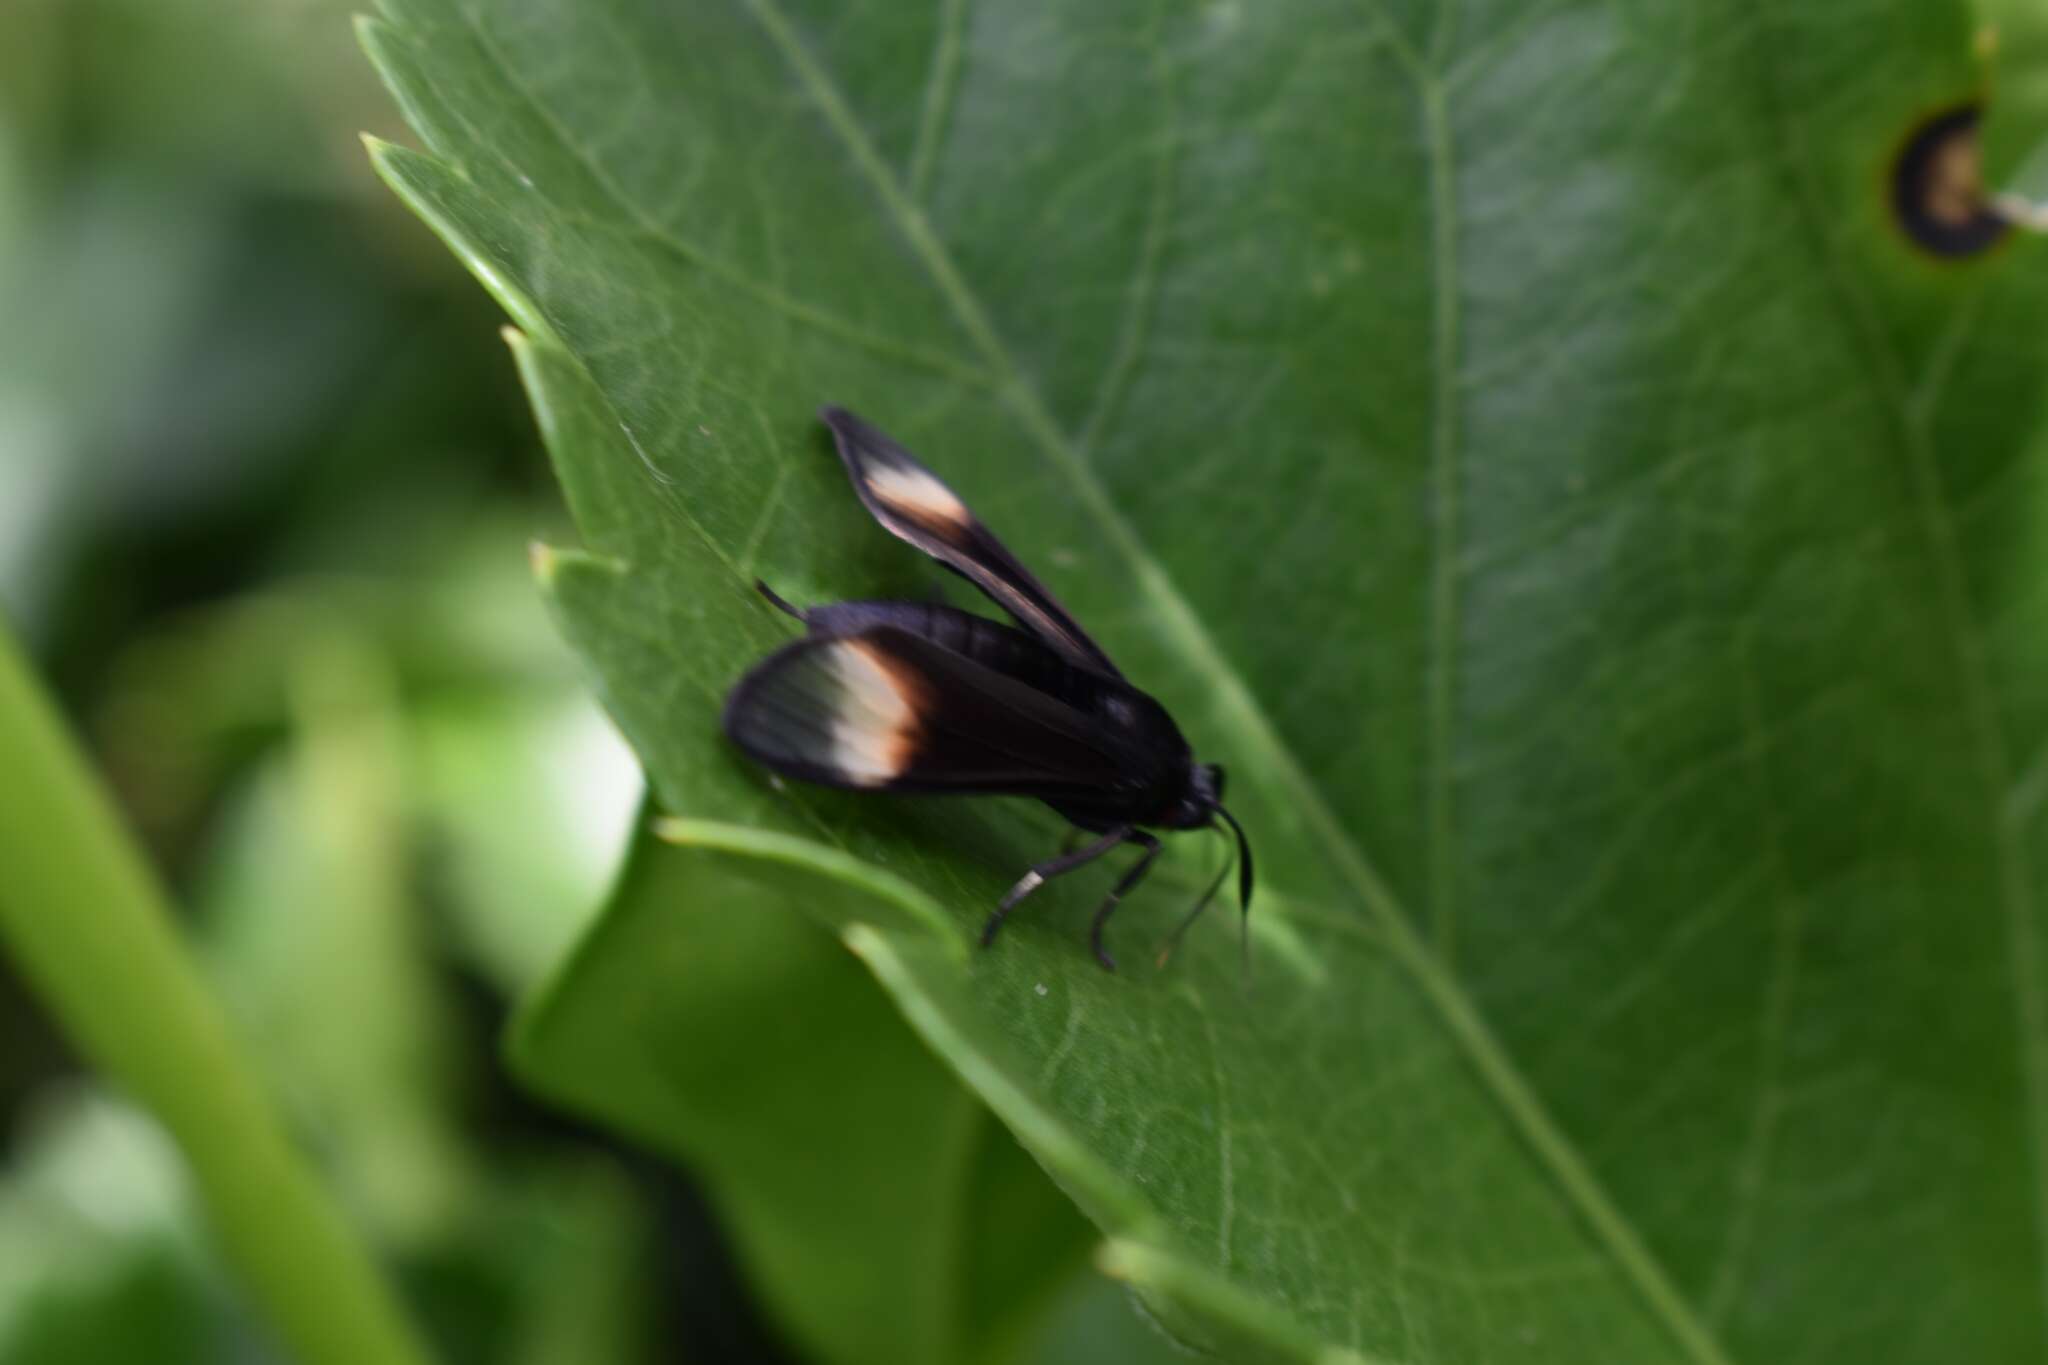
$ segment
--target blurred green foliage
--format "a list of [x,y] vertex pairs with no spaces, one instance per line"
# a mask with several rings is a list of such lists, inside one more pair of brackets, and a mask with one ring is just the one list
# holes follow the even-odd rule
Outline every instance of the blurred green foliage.
[[[364,169],[357,130],[391,125],[388,102],[357,53],[342,4],[28,2],[0,14],[0,300],[17,324],[0,343],[0,603],[30,638],[186,905],[209,968],[294,1123],[452,1361],[672,1359],[655,1288],[688,1261],[658,1250],[663,1235],[716,1259],[713,1235],[689,1192],[651,1194],[628,1159],[538,1117],[495,1077],[495,1029],[510,992],[532,980],[596,903],[637,800],[638,773],[576,682],[533,599],[521,543],[558,518],[487,307],[392,206]],[[150,1118],[82,1076],[16,985],[1,979],[0,1358],[11,1362],[268,1360],[275,1357],[214,1263],[178,1158]],[[710,1332],[758,1339],[741,1306]]]

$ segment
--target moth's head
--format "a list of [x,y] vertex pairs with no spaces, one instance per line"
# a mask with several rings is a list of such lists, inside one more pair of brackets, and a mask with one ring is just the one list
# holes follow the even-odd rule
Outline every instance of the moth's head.
[[1197,764],[1190,767],[1187,784],[1166,824],[1173,828],[1190,829],[1211,825],[1222,797],[1225,777],[1220,764]]

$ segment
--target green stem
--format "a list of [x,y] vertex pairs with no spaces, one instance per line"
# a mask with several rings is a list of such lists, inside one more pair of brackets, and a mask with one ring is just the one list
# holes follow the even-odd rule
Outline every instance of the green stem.
[[290,1142],[174,926],[166,899],[8,630],[0,625],[0,939],[75,1045],[102,1071],[153,1110],[185,1154],[221,1245],[281,1339],[304,1365],[425,1365],[426,1353],[343,1218]]

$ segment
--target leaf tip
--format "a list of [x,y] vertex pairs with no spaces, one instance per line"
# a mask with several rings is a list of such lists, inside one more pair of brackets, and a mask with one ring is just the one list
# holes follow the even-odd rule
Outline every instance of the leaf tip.
[[1098,1245],[1093,1258],[1097,1270],[1108,1278],[1126,1283],[1133,1283],[1140,1272],[1143,1259],[1143,1249],[1136,1244],[1123,1239],[1112,1238]]
[[582,571],[588,571],[613,577],[622,577],[631,571],[626,562],[612,557],[594,554],[574,547],[562,548],[535,541],[528,544],[529,564],[543,590],[551,595],[557,594],[569,576]]
[[359,46],[375,61],[378,56],[378,51],[387,23],[376,15],[364,12],[358,12],[350,16],[351,27]]
[[406,203],[418,210],[411,187],[408,183],[408,169],[405,163],[409,159],[420,160],[420,154],[405,145],[388,140],[368,131],[362,131],[358,135],[374,171],[383,182]]
[[536,578],[544,587],[552,587],[559,568],[560,555],[554,548],[539,540],[535,540],[528,543],[529,564]]
[[847,924],[841,932],[840,937],[847,949],[863,961],[869,961],[876,949],[882,945],[882,934],[871,925],[857,920]]

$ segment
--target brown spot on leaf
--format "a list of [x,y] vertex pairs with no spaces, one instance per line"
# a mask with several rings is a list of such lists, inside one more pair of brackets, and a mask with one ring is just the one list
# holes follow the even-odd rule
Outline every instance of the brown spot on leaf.
[[1983,186],[1978,131],[1980,107],[1973,103],[1944,110],[1916,124],[1893,163],[1890,187],[1894,220],[1917,247],[1942,258],[1964,258],[1988,250],[2002,238],[2010,225],[1993,208]]

